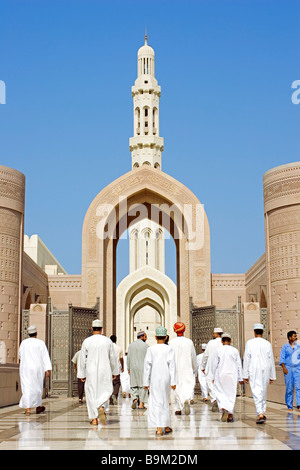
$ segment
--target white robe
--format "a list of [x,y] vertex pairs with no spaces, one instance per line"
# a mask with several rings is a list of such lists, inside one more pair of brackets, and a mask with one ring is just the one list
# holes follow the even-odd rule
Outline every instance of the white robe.
[[201,354],[197,355],[198,375],[198,380],[200,385],[202,397],[203,399],[207,399],[208,397],[208,391],[206,377],[205,373],[201,372],[203,371],[202,362],[203,357],[203,353],[199,353]]
[[89,418],[94,419],[98,417],[98,408],[103,406],[106,410],[108,407],[108,401],[113,391],[112,375],[118,375],[119,372],[117,359],[112,341],[103,335],[95,334],[83,340],[80,356],[78,363],[78,367],[77,378],[86,378],[85,387],[85,394]]
[[156,344],[148,348],[145,356],[143,382],[144,386],[150,386],[150,390],[148,408],[148,423],[149,427],[165,427],[170,426],[170,409],[169,404],[171,385],[176,385],[176,368],[174,351],[171,346],[164,344]]
[[124,356],[123,360],[124,364],[124,372],[121,372],[120,376],[122,391],[124,393],[130,393],[130,377],[128,373],[127,364],[127,356]]
[[218,338],[213,339],[208,342],[204,353],[203,354],[202,365],[203,363],[203,370],[205,370],[207,385],[208,391],[210,398],[211,402],[216,401],[213,380],[213,367],[214,355],[217,348],[221,346],[221,337],[216,337]]
[[238,350],[232,346],[228,345],[223,345],[216,349],[214,356],[213,373],[215,395],[219,406],[219,410],[225,409],[231,414],[233,414],[236,398],[238,382],[242,381],[242,365]]
[[44,342],[44,341],[34,337],[23,340],[19,348],[20,368],[20,375],[22,395],[19,406],[26,409],[41,406],[42,402],[44,380],[45,376],[45,372],[52,369],[51,363],[48,351]]
[[249,380],[252,393],[255,404],[257,415],[264,414],[266,410],[267,390],[270,380],[276,380],[276,371],[271,343],[261,337],[257,337],[247,341],[245,349],[243,365],[243,377]]
[[178,336],[170,341],[170,346],[174,349],[176,364],[177,384],[176,389],[174,392],[174,398],[176,411],[182,411],[184,407],[184,403],[186,400],[190,401],[193,396],[195,381],[194,373],[197,369],[197,362],[195,348],[192,340],[183,336]]

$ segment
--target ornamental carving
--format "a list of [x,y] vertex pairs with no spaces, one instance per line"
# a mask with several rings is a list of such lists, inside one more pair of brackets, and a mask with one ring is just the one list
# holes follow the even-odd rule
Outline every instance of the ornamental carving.
[[195,301],[200,300],[204,300],[206,292],[205,291],[205,272],[201,269],[197,269],[195,273]]
[[97,273],[95,270],[91,270],[88,272],[87,279],[87,301],[88,305],[93,305],[96,303],[97,291]]
[[300,179],[299,175],[289,180],[281,181],[277,181],[270,183],[265,186],[264,193],[264,199],[266,203],[270,200],[275,199],[286,196],[299,195]]

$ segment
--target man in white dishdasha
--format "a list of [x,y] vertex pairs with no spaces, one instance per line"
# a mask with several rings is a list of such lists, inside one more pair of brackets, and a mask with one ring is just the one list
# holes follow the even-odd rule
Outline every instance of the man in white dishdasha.
[[102,424],[106,424],[106,412],[108,409],[108,402],[113,390],[113,379],[118,373],[118,363],[114,348],[113,342],[108,338],[102,334],[102,320],[94,320],[92,324],[93,335],[84,340],[82,344],[80,356],[78,363],[78,370],[77,377],[81,379],[85,384],[85,394],[90,424],[94,425],[98,425],[98,416]]
[[176,368],[174,351],[171,346],[167,345],[165,341],[167,334],[167,329],[161,326],[156,329],[156,337],[157,344],[150,346],[147,350],[144,363],[144,376],[143,380],[145,389],[150,390],[148,412],[148,425],[151,427],[156,427],[156,435],[159,436],[173,432],[170,426],[171,422],[169,402],[171,389],[176,390]]
[[35,325],[31,325],[28,329],[29,338],[23,340],[19,348],[20,370],[20,375],[22,395],[19,406],[26,409],[25,414],[30,416],[31,408],[35,407],[37,415],[38,414],[45,411],[45,407],[42,404],[43,389],[45,374],[48,378],[52,369],[51,363],[48,351],[44,342],[37,338],[37,329]]

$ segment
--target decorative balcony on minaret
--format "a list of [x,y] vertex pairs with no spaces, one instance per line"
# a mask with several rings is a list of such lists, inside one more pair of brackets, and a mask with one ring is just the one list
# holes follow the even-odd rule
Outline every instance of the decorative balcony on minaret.
[[134,108],[134,137],[130,138],[129,145],[132,156],[132,169],[138,168],[142,165],[148,165],[161,170],[161,155],[164,143],[163,138],[159,136],[159,101],[161,93],[161,89],[155,77],[155,54],[153,49],[147,44],[147,34],[145,37],[145,44],[138,50],[137,70],[138,76],[132,89],[132,93]]

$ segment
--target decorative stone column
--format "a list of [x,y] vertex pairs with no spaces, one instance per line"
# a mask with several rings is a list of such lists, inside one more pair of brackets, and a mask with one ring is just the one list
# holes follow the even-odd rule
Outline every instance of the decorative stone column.
[[3,362],[7,364],[17,364],[18,360],[18,350],[20,335],[21,301],[22,299],[22,267],[23,247],[24,225],[25,180],[25,176],[18,171],[4,166],[0,166],[0,340],[1,344],[5,346],[5,351],[6,357]]
[[296,330],[300,335],[300,161],[274,168],[265,173],[263,178],[266,250],[266,259],[268,290],[268,300],[270,335],[274,353],[275,361],[279,360],[281,347],[287,340],[287,331]]

